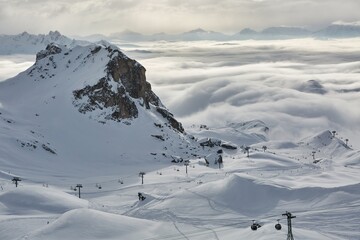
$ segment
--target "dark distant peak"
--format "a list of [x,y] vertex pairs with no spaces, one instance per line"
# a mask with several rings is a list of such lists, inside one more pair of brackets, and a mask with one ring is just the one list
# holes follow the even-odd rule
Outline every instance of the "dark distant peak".
[[135,32],[127,29],[121,32],[119,32],[113,33],[108,36],[111,38],[119,38],[123,40],[135,41],[143,39],[144,36],[141,33]]
[[155,35],[153,36],[160,35],[166,35],[166,33],[164,32],[159,32],[152,35]]
[[264,34],[269,34],[286,35],[299,35],[308,34],[311,32],[303,28],[299,27],[270,27],[265,29],[261,32]]
[[60,38],[61,36],[62,38],[62,36],[59,31],[50,31],[48,34],[48,35],[51,39],[56,40]]
[[245,28],[238,33],[240,34],[255,34],[258,32],[254,30],[249,28]]
[[141,35],[143,34],[133,31],[132,31],[128,29],[125,30],[121,32],[120,33],[120,34],[129,35]]
[[199,28],[186,32],[184,32],[190,34],[195,33],[205,33],[209,32],[201,28]]
[[309,80],[299,86],[297,90],[301,91],[302,92],[318,94],[326,94],[327,92],[327,91],[324,87],[319,81],[315,80]]
[[349,24],[333,23],[333,24],[315,33],[315,36],[326,37],[344,38],[351,37],[359,37],[360,35],[360,25],[353,24]]
[[64,39],[68,39],[69,41],[71,40],[66,37],[62,35],[61,34],[60,32],[56,31],[51,31],[46,35],[45,34],[44,39],[47,39],[48,41],[55,42],[60,41]]
[[20,36],[27,36],[31,35],[27,32],[25,31],[21,33]]

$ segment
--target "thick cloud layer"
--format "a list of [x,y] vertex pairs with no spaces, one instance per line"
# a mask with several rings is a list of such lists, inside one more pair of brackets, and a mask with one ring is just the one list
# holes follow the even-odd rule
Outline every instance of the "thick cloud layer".
[[322,41],[309,39],[282,41],[247,41],[231,42],[222,44],[211,42],[179,43],[167,43],[145,44],[141,46],[125,49],[129,54],[138,59],[147,69],[148,80],[152,83],[155,91],[172,112],[186,125],[197,123],[213,125],[222,125],[228,122],[237,122],[258,119],[263,121],[270,125],[272,138],[279,139],[297,139],[326,129],[338,131],[342,137],[350,139],[352,144],[359,146],[360,138],[360,39],[328,41]]
[[23,55],[12,55],[8,56],[0,55],[0,81],[2,81],[14,76],[31,66],[34,62],[35,60],[35,56]]
[[59,0],[55,1],[41,0],[0,0],[0,33],[17,33],[25,30],[30,32],[41,33],[56,30],[66,34],[87,34],[100,33],[107,34],[128,29],[144,33],[167,32],[171,33],[191,30],[200,27],[217,31],[236,33],[246,26],[259,30],[267,27],[284,25],[305,27],[315,30],[319,29],[335,21],[341,21],[350,22],[359,21],[360,2],[356,0],[267,0],[224,0],[220,1],[210,0],[110,0],[103,1],[93,0]]

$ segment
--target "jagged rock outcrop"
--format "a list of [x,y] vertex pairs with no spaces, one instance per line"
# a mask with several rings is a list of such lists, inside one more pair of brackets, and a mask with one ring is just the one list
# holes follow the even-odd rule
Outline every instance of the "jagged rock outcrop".
[[[75,90],[73,93],[75,99],[74,104],[78,108],[80,113],[85,113],[94,111],[98,109],[111,111],[105,115],[105,120],[111,120],[120,121],[124,119],[130,119],[137,118],[139,114],[139,108],[143,107],[147,110],[151,110],[151,105],[165,119],[169,122],[170,126],[180,132],[185,132],[182,126],[169,111],[165,109],[157,95],[152,91],[150,83],[146,81],[145,68],[135,60],[129,58],[125,55],[116,47],[110,45],[106,47],[102,46],[98,46],[92,49],[90,55],[95,55],[100,51],[107,51],[107,56],[109,60],[106,65],[105,76],[92,86],[88,85],[81,89]],[[50,54],[55,50],[50,46],[46,54]]]
[[88,98],[88,102],[85,104],[75,105],[79,107],[79,112],[84,113],[98,109],[102,110],[105,108],[112,108],[113,110],[111,114],[104,118],[109,119],[120,121],[122,119],[134,118],[138,117],[138,110],[135,103],[126,96],[126,92],[124,86],[118,86],[117,91],[113,91],[112,88],[106,78],[101,78],[98,83],[92,86],[87,86],[82,89],[74,91],[74,96],[76,100],[84,98]]
[[160,106],[161,104],[159,99],[151,89],[151,84],[146,81],[145,72],[146,71],[144,67],[136,61],[127,57],[118,50],[108,47],[109,54],[111,59],[107,65],[107,69],[108,77],[113,79],[114,81],[119,82],[123,85],[127,93],[133,98],[138,99],[140,98],[144,100],[144,104],[147,109],[150,109],[149,102],[155,106]]
[[173,114],[168,111],[164,108],[160,107],[157,107],[156,110],[166,119],[167,119],[172,127],[180,132],[184,132],[184,128],[183,128],[181,123],[180,123],[174,118]]
[[[87,46],[79,46],[70,49],[65,46],[54,44],[50,44],[36,55],[36,62],[32,68],[28,71],[28,75],[36,81],[40,81],[40,79],[50,79],[58,75],[66,75],[84,71],[81,76],[78,83],[73,82],[75,87],[72,90],[73,100],[73,104],[81,114],[89,114],[89,117],[99,122],[103,123],[109,120],[131,124],[131,120],[139,117],[141,111],[151,111],[162,117],[168,126],[182,133],[185,131],[182,126],[164,106],[156,94],[152,91],[151,84],[146,81],[145,68],[135,60],[129,58],[116,47],[105,42],[101,44],[94,44]],[[93,71],[94,68],[98,70]]]
[[36,54],[36,61],[38,61],[50,55],[61,53],[62,49],[58,46],[55,44],[51,44],[47,45],[46,49],[41,51]]

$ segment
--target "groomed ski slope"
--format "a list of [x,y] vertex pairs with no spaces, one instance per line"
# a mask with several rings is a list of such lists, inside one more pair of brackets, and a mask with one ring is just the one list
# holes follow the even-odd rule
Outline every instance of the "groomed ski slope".
[[[308,149],[300,143],[291,148],[270,148],[265,152],[253,146],[248,157],[240,150],[226,150],[224,154],[224,166],[220,169],[213,162],[207,167],[203,159],[192,159],[186,175],[184,164],[174,164],[165,168],[160,165],[156,171],[146,171],[143,186],[140,178],[136,175],[124,177],[99,175],[85,178],[71,179],[73,183],[81,183],[85,186],[81,189],[82,200],[77,198],[76,191],[70,190],[64,181],[60,180],[47,186],[39,182],[35,183],[29,179],[23,180],[17,190],[4,173],[1,183],[3,188],[0,198],[1,210],[0,233],[1,239],[194,239],[285,239],[287,234],[286,221],[281,215],[288,210],[297,216],[293,221],[293,232],[295,239],[358,239],[360,233],[357,229],[359,220],[360,194],[358,171],[360,160],[360,153],[349,149],[335,159],[312,164],[305,159],[297,160],[299,154],[308,155]],[[319,144],[324,133],[303,140]],[[250,226],[253,218],[263,226],[256,231],[251,231]],[[282,231],[276,231],[274,227],[277,219],[281,219]],[[143,202],[138,200],[138,191],[147,197]],[[268,142],[269,146],[286,146],[288,145]],[[333,144],[339,144],[339,138],[329,140]],[[349,154],[352,155],[350,166],[346,158]]]

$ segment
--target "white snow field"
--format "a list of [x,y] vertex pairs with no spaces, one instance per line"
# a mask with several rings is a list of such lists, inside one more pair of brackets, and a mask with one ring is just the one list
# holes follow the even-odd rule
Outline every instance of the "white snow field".
[[[117,122],[104,118],[109,110],[105,108],[82,114],[74,105],[73,91],[95,83],[104,76],[106,65],[110,58],[108,48],[117,49],[113,46],[97,44],[71,47],[60,46],[62,52],[44,57],[20,74],[0,83],[0,240],[106,239],[147,240],[157,239],[226,240],[235,239],[258,240],[287,239],[287,221],[283,214],[287,211],[296,216],[292,221],[294,239],[309,240],[360,239],[360,153],[355,135],[359,133],[359,109],[353,108],[349,115],[349,121],[345,121],[346,116],[335,116],[345,98],[349,100],[349,109],[359,103],[358,81],[359,73],[354,66],[338,70],[330,83],[330,74],[323,65],[325,93],[314,83],[304,86],[299,83],[290,86],[284,80],[289,95],[284,96],[278,84],[279,79],[274,79],[273,95],[275,99],[252,95],[252,102],[231,105],[232,117],[222,108],[231,102],[226,96],[225,105],[213,99],[222,95],[236,98],[243,83],[236,84],[237,70],[229,74],[228,86],[219,93],[207,84],[216,82],[223,72],[221,62],[227,58],[237,65],[228,42],[221,45],[226,51],[219,55],[219,45],[214,45],[213,62],[209,73],[202,69],[212,44],[220,44],[205,42],[206,50],[194,45],[160,42],[126,46],[125,51],[139,59],[151,74],[149,80],[166,106],[175,106],[173,99],[179,100],[179,106],[174,107],[175,116],[186,123],[185,134],[167,126],[167,121],[152,106],[148,109],[143,108],[141,100],[134,99],[139,110],[138,118]],[[278,105],[285,98],[302,106],[316,100],[323,102],[332,98],[336,108],[317,105],[315,111],[300,113]],[[274,124],[276,117],[267,112],[254,118],[258,105],[270,100],[275,106],[266,105],[280,116],[278,125]],[[263,43],[254,43],[257,49],[276,46],[285,48],[299,42],[295,40]],[[330,61],[355,61],[351,51],[344,50],[337,59],[335,54]],[[281,53],[301,62],[306,54],[285,53]],[[181,77],[177,64],[192,57],[194,61],[181,63],[185,72]],[[341,76],[347,78],[340,88],[355,90],[350,92],[338,91]],[[342,45],[354,48],[344,42],[323,42],[333,47]],[[250,230],[253,219],[262,226],[255,231]],[[283,228],[278,232],[274,227],[279,218]],[[14,177],[21,178],[18,188],[11,182]],[[211,115],[217,107],[223,115],[221,122],[218,114]],[[203,91],[192,89],[202,81]],[[207,91],[216,91],[216,95],[206,98]],[[245,58],[246,50],[240,47],[239,54]],[[80,200],[76,184],[82,184]],[[194,101],[187,111],[184,102]],[[320,118],[314,112],[329,113]],[[144,185],[138,175],[144,171]],[[219,155],[223,156],[223,164],[218,164]],[[254,62],[255,56],[248,57],[246,61]],[[172,56],[176,48],[180,58]],[[264,69],[262,64],[259,69],[273,71],[272,67]],[[300,72],[290,71],[293,78]],[[282,129],[293,129],[287,135]],[[207,52],[206,56],[199,56],[201,51]],[[146,198],[139,201],[138,193]],[[154,72],[151,67],[165,72]],[[307,93],[315,87],[316,93]],[[306,95],[308,102],[300,101]],[[1,71],[0,78],[8,74]],[[250,116],[243,116],[242,109]],[[313,113],[313,119],[305,121]],[[295,93],[294,87],[302,90]],[[233,42],[237,47],[242,43]],[[280,69],[290,67],[290,63]],[[268,85],[271,79],[265,79]],[[164,140],[154,137],[161,136]]]

